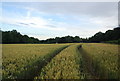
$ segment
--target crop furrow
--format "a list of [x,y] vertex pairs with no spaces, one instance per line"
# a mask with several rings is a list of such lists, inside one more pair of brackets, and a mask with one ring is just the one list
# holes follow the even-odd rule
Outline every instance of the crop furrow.
[[[26,71],[25,71],[19,75],[21,75],[21,76],[17,76],[20,78],[29,79],[35,79],[33,78],[39,74],[37,73],[40,73],[42,68],[48,64],[51,60],[53,58],[63,50],[69,46],[65,46],[65,47],[59,49],[54,52],[54,53],[46,55],[45,57],[44,55],[44,58],[39,60],[39,59],[35,62],[32,64],[26,67],[30,69]],[[24,76],[22,76],[24,74],[26,75]],[[32,67],[32,68],[31,69],[31,67]]]
[[118,48],[117,45],[103,44],[94,44],[96,43],[92,44],[93,43],[89,44],[83,44],[82,48],[79,48],[80,53],[82,54],[83,60],[83,66],[84,64],[87,69],[88,73],[89,73],[93,76],[90,78],[95,79],[118,79],[119,77],[119,73],[118,75],[119,70],[118,63],[118,55],[119,53],[117,49]]
[[86,79],[98,79],[98,77],[94,71],[94,67],[92,65],[92,60],[90,56],[88,54],[82,47],[83,46],[79,46],[78,49],[82,57],[81,62],[80,70],[83,75],[83,78]]
[[43,68],[42,69],[41,73],[33,79],[36,79],[34,80],[39,79],[78,79],[82,78],[80,76],[79,68],[79,64],[75,61],[79,61],[76,59],[78,59],[77,54],[78,53],[77,46],[79,45],[71,45],[71,46],[67,48],[62,51],[56,56],[52,59],[50,63],[49,63]]
[[[23,58],[21,53],[21,57],[20,55],[19,58],[15,57],[14,59],[5,59],[5,55],[3,58],[4,58],[3,63],[4,61],[4,64],[2,68],[3,68],[3,80],[8,79],[32,79],[41,71],[42,67],[43,67],[48,64],[53,57],[54,57],[60,52],[64,49],[68,47],[70,45],[57,45],[55,46],[49,45],[50,47],[47,46],[46,48],[43,44],[44,47],[41,46],[39,47],[38,45],[38,48],[35,47],[36,51],[34,55],[34,53],[27,52],[31,54],[25,54],[28,56]],[[40,48],[41,48],[40,51],[40,53],[37,52],[39,52],[39,48]],[[5,54],[8,51],[4,51]],[[18,55],[20,54],[16,54],[16,56]],[[27,63],[27,65],[24,64]],[[29,47],[32,48],[34,47]],[[19,50],[18,48],[17,50]],[[33,52],[32,50],[31,52]],[[49,50],[46,50],[47,49]],[[29,56],[30,55],[32,56]]]

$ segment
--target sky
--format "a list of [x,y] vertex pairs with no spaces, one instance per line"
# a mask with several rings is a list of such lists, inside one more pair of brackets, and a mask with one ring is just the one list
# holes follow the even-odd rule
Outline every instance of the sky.
[[24,35],[25,34],[31,37],[33,37],[43,40],[50,38],[66,36],[68,35],[73,36],[79,36],[83,38],[90,37],[92,36],[99,31],[104,32],[110,29],[112,29],[118,26],[118,3],[116,2],[2,2],[2,7],[0,7],[2,11],[2,15],[0,15],[0,25],[1,30],[6,31],[15,29],[16,30],[22,34]]

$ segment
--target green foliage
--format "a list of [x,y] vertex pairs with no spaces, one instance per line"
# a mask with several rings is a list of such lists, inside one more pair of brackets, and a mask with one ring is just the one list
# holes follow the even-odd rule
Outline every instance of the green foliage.
[[120,27],[116,27],[118,28],[114,28],[113,30],[109,30],[104,33],[100,32],[96,33],[94,36],[90,37],[88,41],[91,42],[98,42],[109,41],[116,40],[120,39]]
[[28,35],[22,35],[18,32],[15,30],[11,30],[13,31],[2,31],[2,43],[5,44],[11,44],[26,43],[44,43],[48,44],[53,43],[76,43],[82,41],[82,39],[78,36],[73,37],[71,36],[67,36],[63,37],[59,38],[61,37],[52,38],[45,40],[38,40],[37,38],[26,36]]
[[78,36],[73,37],[71,36],[64,36],[66,37],[61,37],[51,38],[46,40],[42,40],[41,43],[77,43],[83,40]]
[[[58,43],[73,43],[88,42],[99,42],[97,43],[107,41],[111,43],[115,43],[118,44],[119,42],[118,38],[119,40],[120,38],[120,27],[116,27],[118,28],[114,28],[113,30],[109,30],[104,33],[100,32],[97,33],[93,36],[89,38],[81,38],[78,36],[74,36],[76,37],[71,36],[67,35],[69,36],[59,37],[51,38],[44,40],[38,40],[38,39],[33,37],[29,37],[26,35],[22,35],[18,32],[16,30],[8,31],[2,31],[2,43],[9,43],[7,44],[12,43],[41,43],[45,44]],[[118,40],[118,42],[116,41],[113,40]]]
[[104,42],[107,43],[116,44],[120,44],[120,39],[117,40],[107,41]]
[[37,38],[31,37],[26,36],[28,35],[22,35],[18,32],[15,30],[11,30],[13,31],[2,31],[2,43],[8,44],[12,43],[10,44],[17,43],[40,43],[40,42]]

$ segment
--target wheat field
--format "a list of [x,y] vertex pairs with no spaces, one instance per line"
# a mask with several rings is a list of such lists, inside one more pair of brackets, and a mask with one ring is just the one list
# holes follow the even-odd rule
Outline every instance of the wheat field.
[[2,78],[5,79],[30,79],[34,80],[39,79],[118,79],[120,78],[119,73],[119,61],[118,63],[119,57],[118,58],[119,53],[118,48],[119,45],[110,44],[98,43],[68,43],[64,44],[3,44],[2,47],[3,52],[2,53]]

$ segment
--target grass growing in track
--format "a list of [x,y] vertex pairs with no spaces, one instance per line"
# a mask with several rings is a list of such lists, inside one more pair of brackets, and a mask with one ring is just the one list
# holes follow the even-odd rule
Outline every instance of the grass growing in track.
[[48,61],[49,57],[53,54],[57,53],[59,51],[63,48],[69,45],[67,44],[39,44],[41,45],[37,44],[3,44],[3,53],[2,57],[3,59],[3,63],[2,68],[3,68],[2,72],[3,76],[3,79],[19,79],[17,78],[23,79],[27,78],[28,79],[30,78],[32,74],[34,75],[35,73],[32,73],[38,70],[35,68],[38,68],[37,64],[40,64],[38,65],[43,66],[41,65],[45,63],[41,63],[44,62]]
[[78,79],[82,78],[80,76],[79,60],[80,61],[78,57],[78,48],[77,50],[78,44],[74,44],[76,45],[72,45],[62,51],[56,56],[52,59],[50,63],[42,69],[42,71],[39,75],[35,77],[35,81],[37,79]]
[[119,52],[118,51],[118,45],[105,44],[101,44],[93,43],[94,44],[90,43],[92,44],[83,44],[83,48],[82,49],[86,52],[89,57],[90,55],[90,57],[92,61],[92,65],[94,69],[94,71],[96,74],[97,75],[101,78],[108,79],[118,79],[119,76],[118,71],[119,71],[118,64],[118,58],[119,60],[118,56]]

